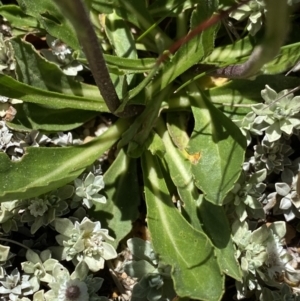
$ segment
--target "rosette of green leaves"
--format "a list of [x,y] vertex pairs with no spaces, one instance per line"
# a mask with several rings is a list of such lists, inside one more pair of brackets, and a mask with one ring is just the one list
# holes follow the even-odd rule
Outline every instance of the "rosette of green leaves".
[[270,143],[280,139],[283,132],[289,136],[293,133],[293,129],[299,129],[300,125],[300,96],[293,97],[295,96],[292,93],[288,94],[288,90],[284,90],[278,93],[267,85],[265,89],[261,91],[261,95],[265,102],[264,104],[260,103],[252,106],[252,109],[257,116],[254,121],[255,126],[260,130],[264,131]]
[[274,172],[278,174],[283,171],[285,166],[291,166],[291,161],[289,158],[290,155],[294,153],[294,150],[289,146],[285,140],[279,140],[272,142],[268,141],[266,135],[260,144],[254,146],[254,155],[250,158],[249,162],[254,166],[255,170],[260,170],[265,168],[268,174]]
[[85,217],[80,223],[76,221],[74,225],[71,220],[64,218],[57,218],[54,223],[55,229],[60,234],[55,237],[60,246],[50,248],[58,259],[61,260],[73,261],[74,265],[78,265],[78,262],[84,261],[92,272],[96,272],[103,268],[105,260],[109,260],[117,257],[116,251],[112,245],[105,241],[113,241],[114,239],[108,235],[108,229],[101,229],[100,221],[94,222]]
[[21,221],[29,223],[31,226],[31,233],[33,234],[40,228],[49,224],[55,220],[55,218],[66,214],[69,212],[68,206],[67,199],[71,198],[74,192],[74,187],[71,185],[67,185],[62,187],[43,196],[37,197],[25,202],[28,204],[21,218]]
[[266,169],[262,169],[252,174],[249,174],[243,170],[239,179],[232,190],[229,192],[224,201],[226,203],[230,203],[227,207],[234,206],[233,209],[238,217],[240,221],[243,221],[249,216],[256,218],[264,218],[264,212],[260,201],[263,195],[266,186],[267,185],[261,182],[265,180],[267,173]]
[[171,271],[169,266],[166,266],[159,262],[159,260],[153,249],[151,244],[149,241],[145,241],[139,238],[132,238],[127,241],[127,245],[133,256],[133,260],[124,263],[124,270],[129,276],[138,278],[139,282],[134,287],[132,293],[132,301],[139,301],[146,300],[150,301],[167,300],[172,300],[176,295],[173,287],[173,283],[170,274]]

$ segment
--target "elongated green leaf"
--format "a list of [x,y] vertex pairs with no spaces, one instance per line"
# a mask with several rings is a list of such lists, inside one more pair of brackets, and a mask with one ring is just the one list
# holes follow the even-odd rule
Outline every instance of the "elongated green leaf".
[[41,0],[37,1],[27,0],[17,0],[17,1],[24,12],[28,15],[35,17],[45,29],[48,33],[57,38],[58,38],[75,50],[79,49],[81,48],[79,44],[75,33],[69,21],[65,18],[52,0]]
[[91,212],[91,215],[100,220],[103,228],[110,228],[110,234],[116,239],[112,243],[114,247],[118,246],[120,240],[124,238],[132,229],[132,224],[137,218],[139,214],[138,207],[140,200],[139,186],[137,177],[136,160],[129,158],[125,153],[122,149],[113,163],[104,175],[104,181],[105,185],[104,192],[107,198],[107,204],[99,204],[97,203]]
[[238,263],[235,258],[235,252],[231,236],[231,230],[229,226],[227,218],[222,207],[214,205],[206,201],[195,186],[192,173],[191,172],[191,163],[182,154],[179,150],[175,148],[164,126],[164,122],[158,122],[157,130],[162,139],[166,151],[163,157],[167,161],[168,170],[173,181],[178,190],[178,193],[183,204],[182,209],[183,214],[188,222],[196,229],[205,232],[213,243],[219,262],[221,268],[224,273],[238,280],[241,280],[241,274]]
[[202,99],[194,97],[194,104],[192,104],[192,109],[195,121],[195,126],[188,146],[186,151],[193,157],[191,160],[192,164],[192,171],[195,179],[195,183],[203,192],[207,200],[217,205],[221,205],[224,198],[228,192],[232,189],[240,174],[242,164],[244,161],[244,151],[246,147],[246,143],[245,138],[235,124],[228,118],[211,104],[210,100],[203,94]]
[[201,203],[197,209],[197,214],[203,225],[203,229],[210,239],[215,247],[216,252],[221,268],[224,273],[237,280],[241,281],[242,277],[241,270],[237,261],[235,257],[235,249],[231,237],[231,231],[227,217],[222,206],[218,206],[211,203],[202,198]]
[[142,164],[145,187],[145,193],[148,217],[148,225],[151,233],[153,246],[155,250],[161,257],[164,262],[172,266],[172,276],[174,283],[175,290],[180,297],[189,297],[194,299],[207,300],[220,300],[223,293],[223,288],[224,278],[221,273],[219,265],[214,253],[214,249],[206,235],[190,226],[173,205],[168,191],[157,159],[147,151],[142,155]]
[[15,118],[11,122],[7,123],[9,127],[15,130],[20,131],[29,131],[33,129],[37,130],[54,131],[66,131],[71,130],[80,126],[94,117],[99,113],[92,111],[88,111],[69,109],[54,109],[47,107],[29,103],[22,103],[24,104],[14,105],[17,111]]
[[[206,51],[211,49],[214,42],[214,37],[217,27],[213,26],[208,29],[185,44],[178,50],[172,59],[167,62],[161,72],[156,76],[151,84],[147,88],[147,98],[152,99],[154,95],[169,84],[176,78],[191,67],[203,59],[205,55],[207,55]],[[205,2],[200,6],[194,14],[192,19],[194,24],[199,23],[205,20],[211,16],[216,10],[218,6],[218,1],[214,0],[214,1]]]
[[217,65],[220,66],[227,64],[235,64],[243,62],[247,60],[252,51],[254,47],[253,42],[250,38],[249,36],[248,36],[244,38],[240,40],[239,40],[233,44],[231,44],[224,46],[216,47],[209,56],[204,59],[204,62]]
[[26,153],[20,161],[16,162],[12,162],[5,153],[0,153],[0,187],[2,187],[0,194],[0,201],[7,201],[17,199],[24,199],[40,195],[64,185],[76,178],[82,172],[86,166],[90,165],[119,139],[120,135],[128,125],[129,121],[123,119],[111,126],[109,130],[99,137],[86,144],[79,146],[61,148],[57,147],[40,148],[30,147],[26,149]]
[[95,86],[89,85],[75,81],[71,76],[66,76],[56,64],[48,62],[48,61],[39,55],[39,54],[30,43],[25,42],[18,38],[11,41],[15,52],[15,56],[17,64],[17,69],[18,81],[31,86],[44,90],[70,95],[74,95],[98,101],[100,101],[101,97],[98,88]]
[[8,97],[13,98],[20,99],[26,102],[34,103],[47,106],[58,109],[72,108],[75,109],[95,111],[108,112],[108,110],[102,98],[99,95],[99,100],[82,98],[84,97],[72,96],[43,90],[21,83],[14,79],[5,75],[0,75],[0,84],[1,94]]
[[295,44],[288,45],[281,47],[281,48],[280,52],[276,58],[267,64],[262,68],[263,73],[266,74],[276,74],[284,72],[292,68],[300,59],[300,43],[293,43]]
[[108,65],[113,66],[115,66],[124,71],[137,73],[140,72],[145,72],[149,71],[154,68],[156,60],[152,58],[136,59],[134,59],[119,57],[111,55],[104,54],[104,57]]

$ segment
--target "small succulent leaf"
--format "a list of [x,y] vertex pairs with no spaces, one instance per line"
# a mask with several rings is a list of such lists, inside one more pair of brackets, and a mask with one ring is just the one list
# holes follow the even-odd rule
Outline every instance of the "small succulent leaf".
[[54,226],[56,231],[62,235],[67,236],[65,237],[69,237],[71,236],[73,232],[74,226],[71,220],[67,218],[56,218],[54,222]]
[[0,260],[1,262],[5,262],[7,259],[9,254],[10,248],[11,247],[5,246],[0,244]]
[[44,267],[47,272],[52,271],[55,264],[59,262],[56,259],[50,258],[48,259],[43,263]]
[[275,183],[275,188],[277,193],[282,196],[286,196],[290,191],[291,190],[290,186],[286,183],[277,183],[279,182]]
[[252,232],[251,237],[252,241],[256,243],[256,244],[260,244],[262,245],[266,242],[270,235],[270,231],[269,230],[266,226],[267,225],[262,225],[261,227],[257,229]]
[[80,46],[73,28],[67,19],[63,16],[58,8],[53,1],[49,0],[43,0],[35,2],[28,0],[18,0],[19,5],[26,14],[36,18],[49,34],[62,40],[68,45],[74,49],[80,49]]
[[[217,205],[221,205],[226,195],[233,187],[240,175],[244,158],[244,154],[246,146],[246,142],[245,138],[237,126],[228,118],[211,104],[211,103],[204,94],[201,100],[199,97],[194,97],[193,101],[192,109],[195,120],[195,124],[193,132],[186,151],[191,155],[199,154],[197,159],[192,165],[192,172],[194,176],[196,186],[203,191],[206,199],[211,202]],[[193,90],[199,91],[198,88],[193,88]]]
[[262,98],[264,99],[266,103],[269,103],[273,101],[277,98],[277,92],[274,90],[268,85],[267,86],[266,84],[265,89],[262,90],[261,93]]
[[26,259],[30,262],[35,264],[38,263],[42,263],[42,262],[39,255],[37,253],[30,249],[28,249],[26,253]]
[[267,174],[267,170],[265,169],[261,169],[261,170],[254,172],[256,173],[252,175],[249,181],[249,183],[253,183],[254,184],[263,182],[266,178]]
[[139,187],[136,170],[136,159],[130,159],[125,153],[123,149],[121,149],[117,157],[103,176],[105,186],[103,193],[109,201],[104,205],[101,203],[95,203],[95,207],[89,213],[98,220],[100,220],[103,228],[109,228],[112,235],[115,239],[111,244],[115,247],[117,247],[120,240],[130,232],[132,228],[132,222],[136,220],[139,214],[138,209],[138,205],[140,201],[139,192]]
[[136,277],[139,279],[140,279],[145,275],[152,273],[156,270],[156,268],[146,260],[141,260],[137,261],[134,261],[126,263],[124,267],[124,271],[127,272],[125,273],[132,277]]
[[276,123],[271,124],[266,130],[265,132],[267,137],[269,141],[269,142],[273,142],[279,140],[281,136],[282,132],[279,126],[279,123],[276,122]]
[[98,256],[85,256],[84,259],[85,262],[88,266],[90,271],[95,272],[100,271],[98,270],[103,269],[105,261],[102,257]]
[[105,260],[109,260],[117,257],[117,253],[115,249],[110,243],[102,242],[103,248],[103,252],[102,256]]
[[155,254],[152,246],[150,242],[136,237],[133,238],[129,239],[128,238],[127,243],[128,249],[130,250],[135,260],[141,260],[143,259],[151,263],[156,259],[156,255]]
[[[159,163],[157,159],[147,151],[142,155],[142,166],[144,178],[145,192],[148,216],[148,223],[154,249],[160,256],[164,263],[172,266],[171,276],[174,282],[174,287],[178,295],[183,297],[186,296],[196,299],[207,300],[219,300],[223,293],[224,276],[222,274],[217,260],[214,253],[214,249],[208,238],[204,233],[194,229],[190,225],[181,215],[173,205]],[[209,270],[210,278],[206,277]]]
[[284,238],[284,237],[286,234],[287,229],[286,228],[286,222],[282,221],[277,221],[273,223],[269,226],[269,229],[271,229],[274,235],[275,233],[279,238],[280,239]]
[[283,210],[287,210],[291,208],[292,204],[290,197],[283,197],[280,201],[279,208]]
[[80,261],[76,266],[74,271],[71,275],[71,279],[80,279],[78,280],[83,281],[87,276],[89,272],[89,269],[85,261]]
[[26,155],[18,162],[11,162],[6,154],[0,153],[0,185],[2,189],[0,193],[0,201],[5,201],[17,199],[24,199],[34,197],[63,186],[76,178],[83,171],[85,167],[91,165],[95,160],[118,140],[122,132],[128,126],[129,120],[121,119],[110,127],[110,129],[100,136],[89,142],[81,146],[65,148],[53,148],[55,147],[39,148],[32,147],[26,149]]

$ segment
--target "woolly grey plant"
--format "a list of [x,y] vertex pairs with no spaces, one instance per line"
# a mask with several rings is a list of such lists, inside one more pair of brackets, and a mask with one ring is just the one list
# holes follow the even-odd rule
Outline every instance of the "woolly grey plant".
[[59,146],[63,146],[78,145],[82,144],[82,141],[79,139],[73,139],[72,133],[70,132],[66,133],[62,132],[57,132],[53,138],[51,140],[52,143]]
[[273,142],[269,142],[266,135],[259,145],[254,145],[254,156],[250,157],[249,161],[253,166],[255,170],[260,170],[264,168],[266,169],[268,174],[273,172],[278,174],[283,171],[285,166],[291,166],[291,161],[289,158],[290,155],[294,153],[294,150],[289,146],[285,140],[281,139]]
[[59,263],[55,264],[53,271],[53,281],[49,283],[51,290],[47,291],[43,297],[46,299],[41,299],[40,301],[44,300],[49,301],[108,301],[106,297],[97,295],[97,292],[101,287],[104,280],[98,277],[93,278],[92,275],[87,276],[89,270],[87,266],[84,262],[80,262],[75,269],[75,271],[70,275],[67,269]]
[[228,204],[226,209],[234,211],[240,221],[245,221],[248,216],[256,218],[264,218],[264,213],[261,202],[260,202],[263,197],[263,193],[267,184],[261,182],[265,180],[267,173],[266,169],[263,169],[251,174],[243,170],[238,180],[235,184],[233,189],[228,193],[224,200],[224,204]]
[[248,18],[247,29],[252,36],[256,34],[260,29],[262,25],[263,21],[263,17],[265,9],[265,4],[263,0],[252,0],[247,3],[242,5],[236,10],[232,13],[229,16],[239,21],[243,20],[247,18]]
[[249,228],[248,223],[245,222],[235,221],[232,227],[233,240],[237,248],[236,253],[236,257],[239,261],[241,266],[244,281],[236,283],[238,293],[237,297],[240,299],[247,297],[253,292],[257,291],[261,291],[263,286],[267,284],[274,286],[279,285],[282,277],[284,275],[286,266],[291,259],[291,257],[283,247],[283,241],[286,231],[286,227],[285,222],[275,222],[268,227],[264,225],[252,232]]
[[60,247],[51,247],[50,250],[52,250],[54,255],[60,260],[72,261],[75,265],[82,261],[86,263],[91,271],[95,272],[103,269],[105,260],[109,260],[117,257],[116,251],[112,245],[105,241],[113,241],[114,239],[108,235],[108,229],[101,229],[101,225],[99,221],[93,222],[86,217],[80,223],[76,221],[74,225],[69,219],[63,218],[59,218],[55,219],[54,224],[56,231],[60,234],[55,237]]
[[14,57],[14,51],[12,46],[9,40],[5,40],[2,33],[0,33],[0,73],[1,73],[15,77],[15,74],[14,72],[16,65]]
[[264,90],[261,91],[261,95],[265,102],[264,104],[261,103],[254,105],[251,107],[253,111],[257,116],[254,121],[254,125],[259,131],[264,131],[270,143],[280,139],[282,133],[283,133],[289,136],[293,133],[293,129],[300,129],[300,96],[295,97],[292,93],[288,95],[288,90],[284,90],[278,93],[267,85],[266,85]]
[[54,221],[55,218],[64,215],[69,212],[68,204],[66,200],[71,198],[74,192],[74,187],[71,185],[66,185],[56,190],[42,196],[31,199],[24,202],[27,206],[25,207],[25,211],[22,215],[21,220],[24,224],[26,222],[30,224],[31,228],[31,233],[33,234],[40,228],[49,224]]
[[29,281],[29,275],[22,275],[21,277],[20,273],[16,267],[9,276],[7,273],[4,277],[4,279],[0,280],[0,293],[2,297],[7,298],[12,301],[15,301],[19,298],[23,298],[21,297],[32,295],[34,292],[32,287]]
[[66,44],[59,40],[47,34],[46,39],[47,43],[51,50],[46,49],[42,49],[40,51],[47,60],[54,63],[58,65],[66,75],[72,76],[76,76],[79,71],[83,70],[83,66],[80,62],[76,60],[77,53],[73,53],[73,52]]
[[27,274],[30,275],[30,282],[32,286],[34,291],[37,291],[40,287],[40,281],[48,283],[54,281],[52,273],[54,266],[59,262],[55,259],[51,258],[51,250],[45,250],[38,254],[30,249],[28,249],[26,253],[26,257],[27,261],[21,263],[22,270]]
[[92,172],[89,172],[87,176],[83,175],[84,181],[79,178],[75,179],[74,181],[75,189],[76,187],[75,194],[76,194],[73,199],[74,202],[78,202],[82,201],[84,205],[88,208],[90,208],[93,206],[93,202],[106,204],[106,199],[104,195],[98,194],[99,191],[104,188],[105,183],[104,185],[103,177],[104,176],[100,175],[95,176]]
[[145,241],[139,238],[132,238],[127,241],[128,248],[132,254],[134,260],[130,260],[124,263],[124,270],[129,276],[138,278],[138,281],[133,288],[131,301],[139,301],[146,300],[150,301],[167,300],[172,300],[176,295],[174,289],[172,280],[170,275],[171,271],[170,267],[165,265],[160,262],[152,247],[151,243],[149,241]]
[[282,182],[275,183],[275,188],[276,192],[269,194],[267,198],[267,208],[269,211],[272,207],[275,215],[283,214],[286,221],[291,221],[296,217],[300,218],[300,200],[299,196],[297,192],[297,188],[298,174],[294,175],[294,173],[289,169],[285,169],[281,175]]

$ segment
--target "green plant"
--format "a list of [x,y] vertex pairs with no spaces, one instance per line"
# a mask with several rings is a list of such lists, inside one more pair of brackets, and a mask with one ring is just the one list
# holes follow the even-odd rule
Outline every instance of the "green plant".
[[[249,271],[238,263],[227,212],[222,205],[237,207],[233,210],[242,222],[247,218],[249,208],[258,210],[251,217],[264,218],[260,197],[265,188],[266,168],[246,174],[242,171],[247,141],[233,120],[238,120],[245,129],[260,136],[265,130],[270,143],[280,138],[282,132],[289,134],[299,126],[293,118],[292,127],[285,125],[299,112],[290,110],[289,100],[298,107],[291,95],[271,104],[287,92],[277,93],[269,87],[274,86],[278,90],[293,88],[298,79],[271,74],[288,70],[300,57],[297,42],[283,46],[289,24],[289,11],[286,0],[277,0],[277,6],[266,0],[265,39],[254,47],[247,37],[233,45],[226,42],[215,48],[215,40],[222,41],[223,34],[216,22],[233,12],[233,8],[214,15],[218,8],[234,3],[228,0],[200,1],[142,1],[138,0],[114,1],[89,0],[41,1],[18,0],[18,5],[1,5],[0,13],[10,22],[12,37],[6,44],[13,49],[15,66],[13,78],[5,74],[0,75],[0,92],[8,98],[23,100],[18,104],[12,103],[17,112],[15,118],[1,127],[0,180],[0,201],[5,202],[31,200],[23,213],[23,220],[32,224],[32,234],[44,226],[52,225],[59,234],[56,238],[59,245],[49,247],[58,260],[73,261],[77,270],[85,264],[93,273],[103,268],[105,260],[115,259],[117,245],[131,231],[132,223],[139,215],[140,191],[144,192],[147,209],[147,220],[153,247],[163,265],[171,267],[167,274],[171,277],[177,296],[202,300],[220,300],[224,292],[225,274],[250,288],[243,276],[257,273],[253,269]],[[40,147],[24,147],[12,138],[16,131],[67,132],[75,129],[101,113],[113,113],[115,120],[106,132],[86,143],[59,148],[55,143]],[[59,263],[54,270],[55,279],[44,296],[50,300],[69,293],[70,287],[85,300],[90,292],[84,276],[74,277]],[[89,218],[78,220],[65,217],[57,218],[67,213],[72,193],[61,196],[58,191],[75,180],[76,193],[88,209]],[[109,149],[117,149],[114,160],[102,176],[91,173],[82,179],[80,175]],[[151,301],[157,297],[149,285],[160,289],[165,281],[155,270],[157,266],[150,263],[155,276],[145,277],[139,285]],[[29,33],[47,37],[57,57],[50,59],[49,51],[39,51],[24,36]],[[220,86],[211,88],[195,79],[194,66],[199,64],[200,80],[209,79],[210,75],[225,76],[234,80]],[[265,240],[249,243],[251,258],[263,256],[256,268],[266,267]],[[90,69],[97,86],[78,80],[79,65]],[[184,204],[180,211],[173,205],[172,196]],[[241,101],[245,105],[255,105],[252,113],[248,107],[238,107]],[[268,124],[255,127],[259,118]],[[239,79],[257,76],[252,82]],[[171,46],[177,38],[180,42],[175,48]],[[98,194],[105,184],[104,197]],[[5,212],[11,219],[15,211]],[[99,21],[98,15],[104,16],[104,23]],[[34,298],[44,298],[38,291]],[[261,91],[266,104],[261,104]],[[282,109],[279,113],[273,111],[278,107]],[[61,145],[68,144],[67,137]],[[54,193],[57,197],[48,199]]]

